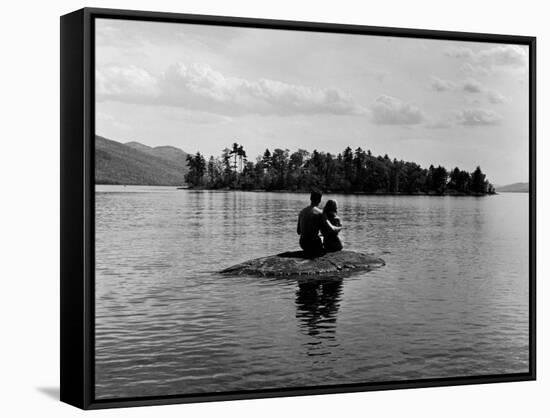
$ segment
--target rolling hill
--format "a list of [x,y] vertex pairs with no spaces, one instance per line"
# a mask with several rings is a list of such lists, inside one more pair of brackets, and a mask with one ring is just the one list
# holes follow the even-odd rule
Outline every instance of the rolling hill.
[[150,147],[141,143],[133,141],[134,142],[128,142],[123,145],[125,145],[152,156],[170,161],[182,166],[187,167],[187,163],[186,159],[188,154],[178,148],[171,146],[166,146]]
[[497,187],[496,190],[498,192],[523,192],[528,193],[529,191],[529,183],[513,183],[515,184],[511,184]]
[[96,135],[95,148],[95,184],[155,185],[163,185],[176,186],[185,184],[184,176],[187,171],[186,158],[187,154],[178,148],[166,146],[152,148],[137,142],[125,144]]

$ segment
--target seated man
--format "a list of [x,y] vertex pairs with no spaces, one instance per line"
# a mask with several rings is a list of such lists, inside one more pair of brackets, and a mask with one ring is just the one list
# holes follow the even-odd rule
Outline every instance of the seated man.
[[310,196],[311,204],[300,212],[298,220],[297,232],[300,236],[299,242],[307,257],[316,257],[324,254],[323,245],[319,234],[323,219],[323,213],[318,207],[321,201],[322,195],[320,192],[313,191]]

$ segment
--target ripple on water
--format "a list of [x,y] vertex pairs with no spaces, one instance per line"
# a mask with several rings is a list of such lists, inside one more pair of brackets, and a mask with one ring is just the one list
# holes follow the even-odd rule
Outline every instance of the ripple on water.
[[524,372],[528,371],[528,234],[515,220],[527,216],[527,195],[501,195],[483,199],[461,198],[336,196],[345,228],[342,233],[346,247],[381,254],[388,264],[382,269],[340,280],[320,281],[298,281],[290,279],[222,277],[214,272],[237,262],[296,248],[295,215],[308,198],[299,194],[269,193],[205,193],[165,190],[158,192],[148,191],[96,194],[96,398],[162,395],[286,387]]

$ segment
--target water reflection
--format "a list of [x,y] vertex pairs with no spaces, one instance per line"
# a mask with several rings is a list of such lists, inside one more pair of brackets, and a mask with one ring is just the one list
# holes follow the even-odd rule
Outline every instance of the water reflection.
[[309,344],[315,345],[319,344],[320,340],[334,340],[336,331],[336,321],[338,310],[340,305],[342,290],[342,278],[335,277],[321,280],[299,282],[296,294],[296,317],[299,321],[299,326],[302,332],[313,339]]

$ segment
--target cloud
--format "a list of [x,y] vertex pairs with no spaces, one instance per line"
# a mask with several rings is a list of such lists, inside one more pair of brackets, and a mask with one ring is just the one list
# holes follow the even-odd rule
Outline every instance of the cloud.
[[446,129],[451,127],[451,125],[449,122],[443,121],[433,121],[425,124],[424,127],[430,129]]
[[503,95],[496,91],[492,90],[488,90],[486,94],[488,99],[490,103],[495,104],[508,103],[509,99]]
[[502,45],[479,51],[475,56],[476,60],[482,63],[484,63],[494,66],[524,67],[527,63],[528,59],[526,49],[516,45]]
[[476,80],[471,78],[466,80],[462,83],[462,89],[467,92],[470,93],[480,93],[484,90],[481,84]]
[[485,91],[485,90],[480,82],[472,78],[467,79],[457,83],[452,81],[439,78],[435,76],[432,76],[431,87],[434,91],[441,92],[447,91],[456,90],[460,87],[464,91],[470,93],[481,93]]
[[[481,83],[474,79],[468,79],[463,82],[462,86],[463,90],[469,93],[482,93],[486,96],[489,103],[494,104],[500,104],[509,102],[508,98],[497,91],[484,88]],[[479,104],[479,99],[475,101]]]
[[446,55],[455,58],[470,58],[474,55],[473,51],[469,48],[465,47],[450,47],[452,48],[448,48],[445,52]]
[[171,67],[167,72],[163,82],[168,97],[178,104],[185,105],[189,103],[207,108],[214,106],[221,111],[225,108],[229,108],[230,112],[286,115],[297,114],[362,114],[362,109],[354,103],[352,99],[340,90],[332,88],[314,88],[306,86],[290,84],[274,80],[262,79],[255,81],[250,81],[239,78],[225,76],[206,65],[199,65],[187,66],[182,63]]
[[[472,79],[468,79],[463,82],[462,86],[463,90],[469,93],[483,93],[486,97],[489,103],[493,104],[497,104],[508,103],[509,99],[497,91],[484,88],[481,83],[476,80]],[[478,104],[481,102],[477,99],[471,102]]]
[[437,77],[436,76],[432,76],[431,87],[434,90],[440,92],[452,90],[456,88],[456,84],[453,82],[449,80],[445,80]]
[[497,68],[501,69],[524,70],[527,68],[528,58],[527,49],[518,45],[499,45],[491,48],[483,49],[476,52],[470,48],[462,47],[455,47],[447,49],[445,53],[446,55],[454,58],[465,59],[471,62],[469,65],[464,65],[462,69],[466,71],[475,72],[480,72],[482,71],[489,72],[493,69]]
[[[441,79],[432,75],[432,81],[431,85],[432,89],[438,92],[441,92],[453,90],[457,90],[458,86],[464,91],[468,93],[482,93],[486,96],[489,103],[496,104],[508,103],[509,99],[497,91],[484,88],[480,82],[472,78],[469,78],[457,84],[453,81]],[[482,102],[478,99],[468,99],[467,102],[474,104],[479,104]]]
[[421,110],[415,106],[404,102],[399,99],[390,96],[382,95],[384,96],[379,96],[371,107],[371,116],[373,124],[382,125],[413,125],[418,124],[424,120],[424,116]]
[[239,37],[242,32],[239,28],[224,26],[180,25],[167,24],[162,26],[156,22],[128,20],[96,19],[95,42],[97,46],[119,49],[119,53],[126,54],[129,49],[142,49],[147,46],[155,45],[168,46],[176,46],[180,48],[184,45],[192,45],[205,49],[227,47],[227,43],[233,41]]
[[124,67],[111,66],[105,68],[97,69],[95,78],[96,92],[98,99],[107,98],[118,98],[119,101],[130,101],[134,100],[138,101],[150,98],[159,95],[158,80],[145,70],[134,66]]
[[370,76],[377,80],[379,83],[383,83],[389,75],[390,74],[386,71],[377,69],[370,69],[365,70],[365,73]]
[[476,109],[467,109],[460,111],[457,115],[457,122],[462,125],[469,126],[483,126],[498,125],[502,121],[502,117],[498,114],[492,110]]
[[467,62],[463,64],[462,64],[459,69],[462,73],[470,75],[477,75],[486,76],[490,74],[491,74],[491,70],[480,65],[474,65],[468,62]]
[[96,71],[97,99],[180,107],[217,113],[230,116],[250,114],[272,115],[317,114],[356,115],[367,114],[366,110],[355,103],[352,98],[337,88],[319,88],[293,84],[267,79],[261,79],[252,81],[241,78],[226,76],[204,64],[196,64],[188,65],[180,63],[170,66],[161,76],[155,77],[143,69],[132,67],[123,68],[117,67],[100,68]]
[[478,97],[474,97],[470,98],[468,98],[464,101],[470,106],[481,106],[482,102],[482,100]]

